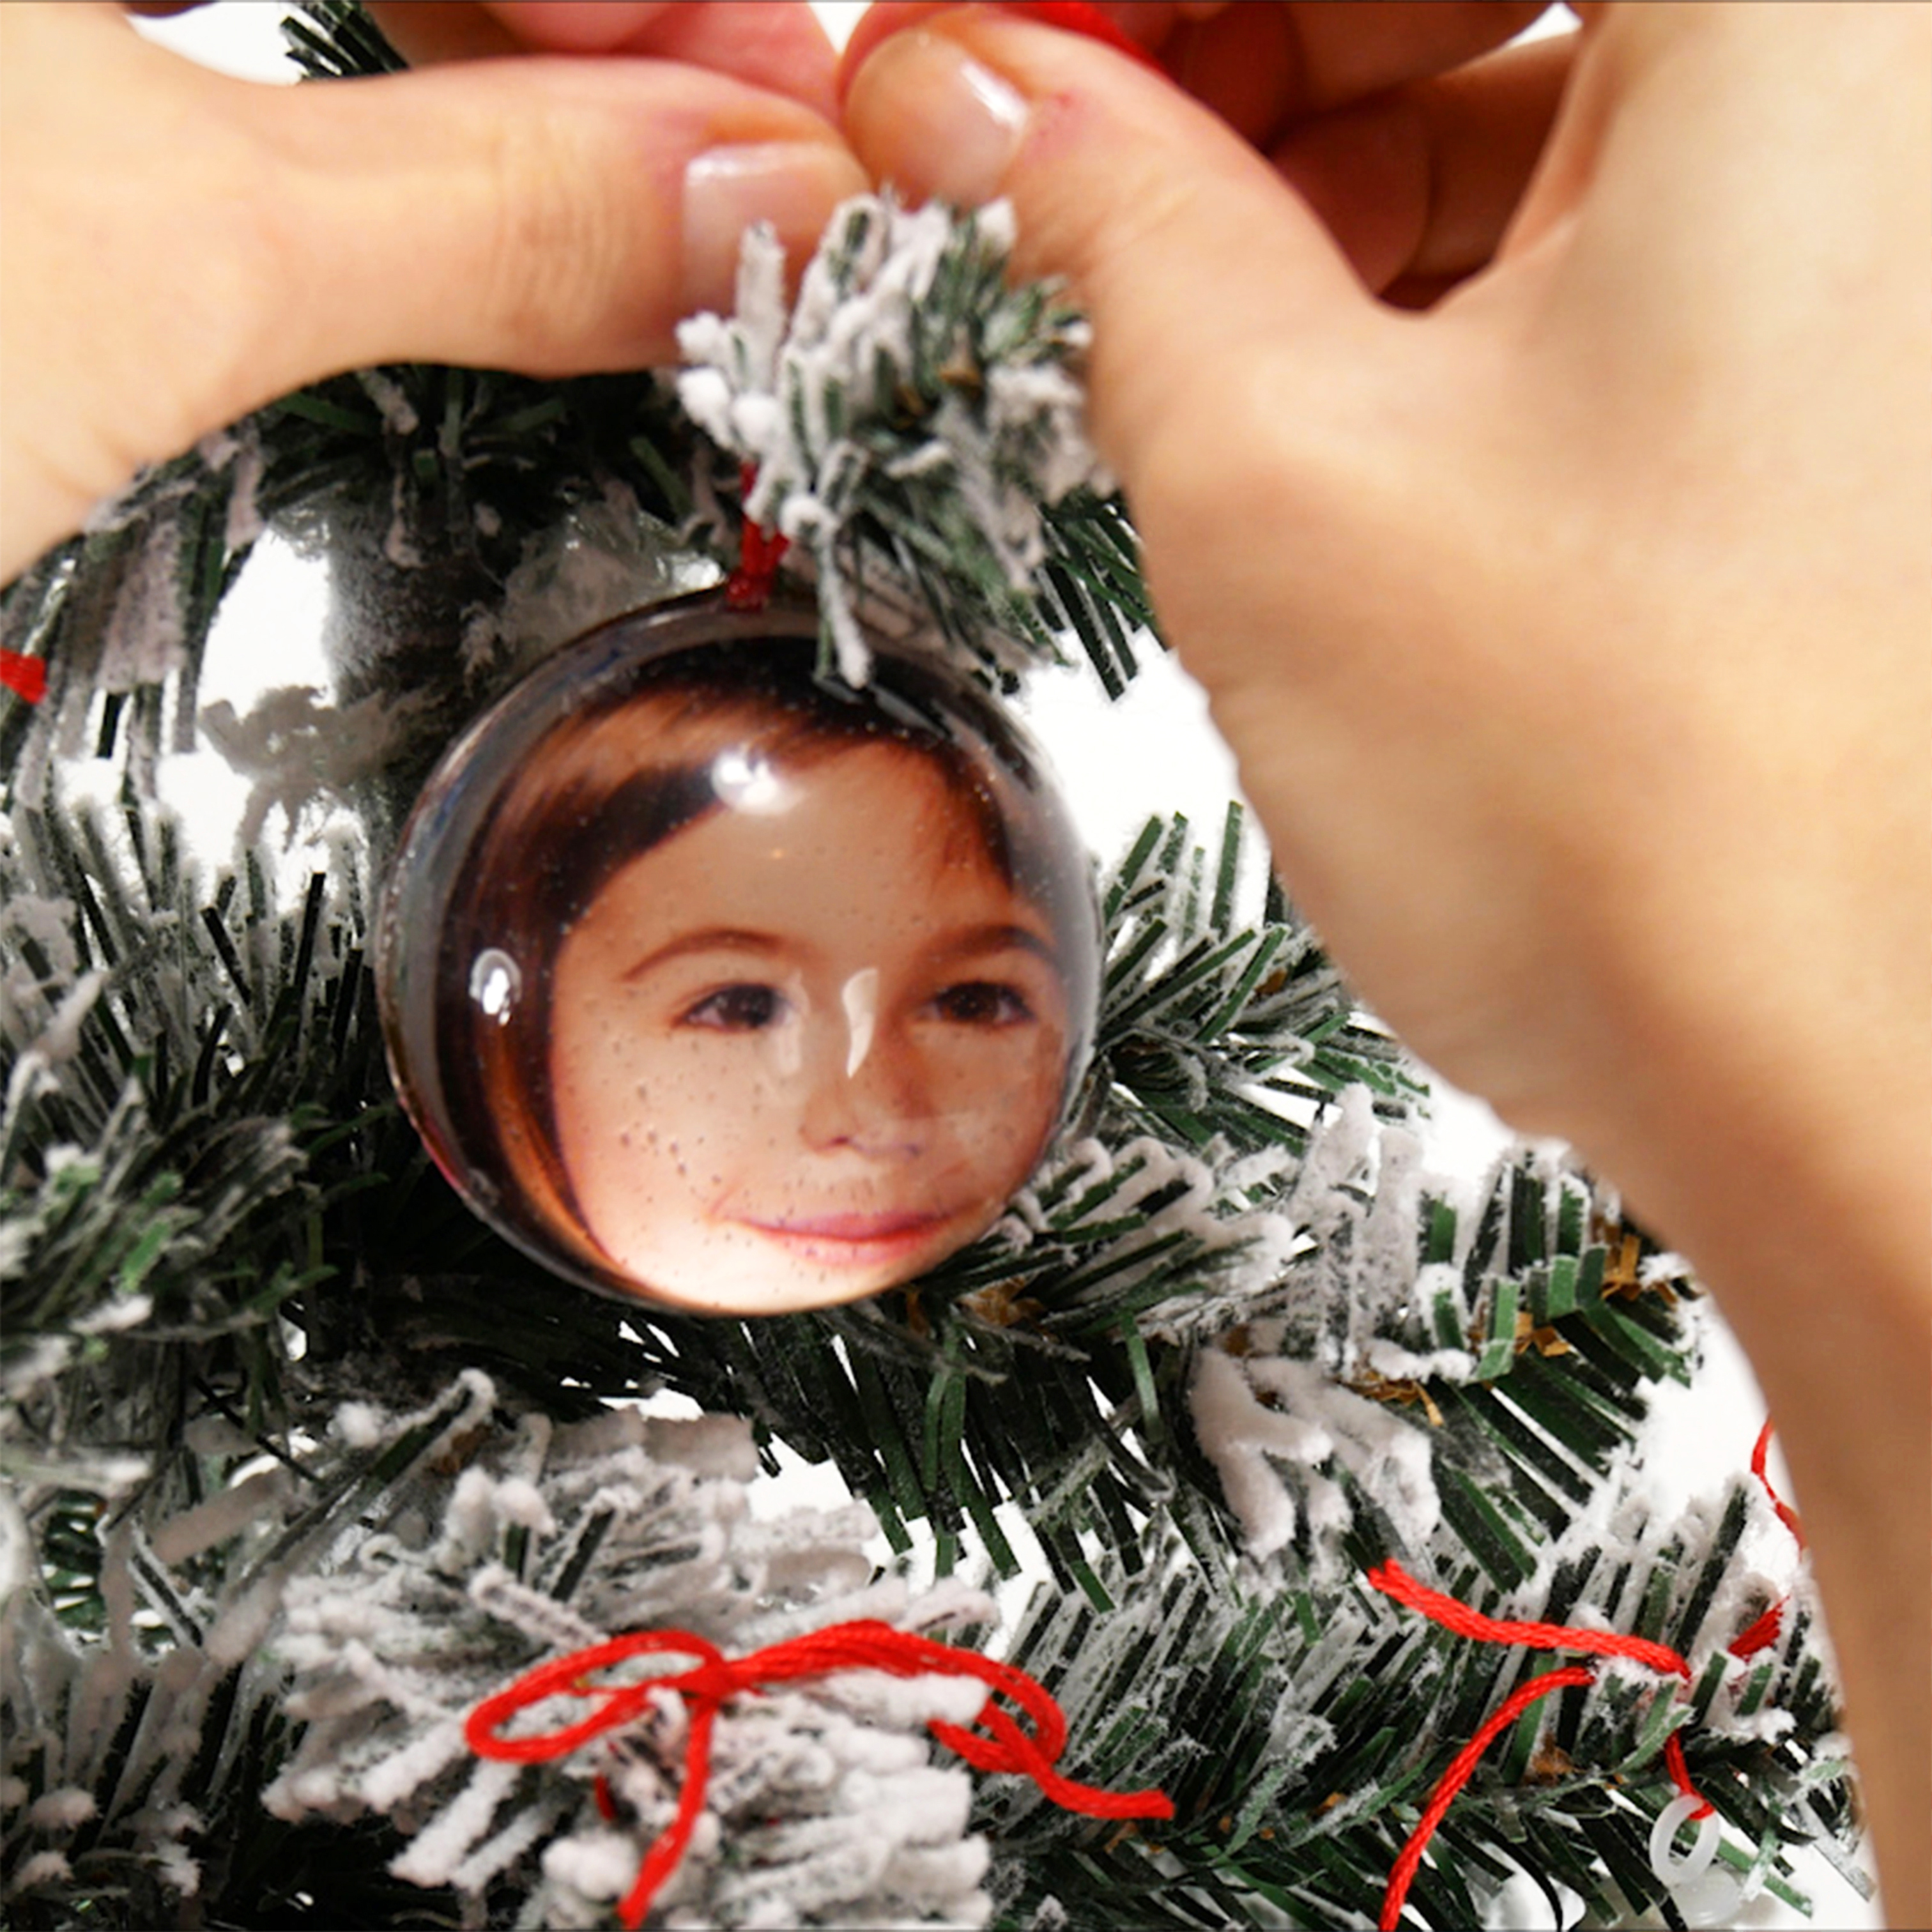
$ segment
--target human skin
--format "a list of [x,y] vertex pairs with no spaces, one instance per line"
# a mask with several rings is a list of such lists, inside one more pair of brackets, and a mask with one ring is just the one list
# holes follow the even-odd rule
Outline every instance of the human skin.
[[692,1308],[770,1313],[851,1300],[914,1277],[986,1231],[1031,1171],[1056,1121],[1066,1068],[1070,1029],[1055,935],[1046,916],[1010,887],[992,863],[970,813],[928,758],[902,747],[860,746],[807,762],[769,782],[756,809],[712,811],[622,868],[572,928],[553,969],[550,1067],[560,1153],[589,1231],[616,1268],[646,1292]]
[[871,172],[912,195],[1016,203],[1021,274],[1066,275],[1092,315],[1091,430],[1125,485],[1165,632],[1205,688],[1288,884],[1370,998],[1426,1058],[1522,1127],[1574,1142],[1657,1234],[1693,1259],[1752,1357],[1792,1468],[1831,1622],[1889,1912],[1900,1924],[1932,1923],[1926,1850],[1932,1221],[1932,554],[1924,519],[1932,470],[1932,14],[1916,4],[1591,8],[1581,40],[1468,65],[1535,10],[1484,5],[1112,8],[1188,86],[1110,48],[986,8],[875,9],[848,50],[846,131]]
[[[1519,6],[1119,9],[1202,98],[1100,47],[1022,22],[963,15],[882,46],[900,8],[854,37],[848,128],[869,164],[912,188],[1014,196],[1024,269],[1070,274],[1095,316],[1092,427],[1129,487],[1164,628],[1208,691],[1288,880],[1370,998],[1436,1063],[1522,1125],[1568,1132],[1714,1287],[1764,1383],[1802,1493],[1894,1919],[1932,1923],[1926,1866],[1928,1407],[1932,1408],[1928,905],[1932,578],[1923,518],[1932,460],[1929,15],[1916,4],[1590,8],[1584,46],[1480,62],[1534,10]],[[314,107],[152,61],[101,8],[11,4],[0,20],[0,576],[75,526],[94,499],[286,386],[379,358],[472,359],[552,372],[657,360],[686,305],[680,168],[706,140],[810,150],[781,231],[800,248],[822,206],[863,180],[807,106],[686,68],[532,59],[308,91]],[[962,56],[1006,89],[977,119],[956,83]]]
[[68,534],[136,471],[296,386],[346,369],[398,359],[446,362],[556,376],[673,361],[676,320],[700,307],[729,307],[740,233],[753,220],[772,220],[796,263],[808,256],[832,207],[865,183],[830,123],[831,52],[813,16],[781,0],[712,9],[630,3],[387,8],[384,16],[435,52],[485,35],[522,58],[451,61],[420,71],[301,89],[262,86],[208,72],[139,37],[116,8],[86,0],[10,0],[0,11],[0,581]]

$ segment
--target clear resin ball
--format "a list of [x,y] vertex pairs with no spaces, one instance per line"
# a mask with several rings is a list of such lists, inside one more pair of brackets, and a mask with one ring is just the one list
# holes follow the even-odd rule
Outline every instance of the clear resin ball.
[[779,1312],[846,1301],[912,1280],[986,1232],[1032,1172],[1060,1121],[1090,1045],[1100,946],[1088,858],[1036,750],[994,704],[949,668],[874,640],[872,677],[856,690],[821,669],[814,610],[734,611],[709,592],[616,620],[558,652],[461,736],[430,779],[406,827],[380,918],[378,969],[386,1036],[398,1090],[444,1173],[484,1219],[561,1276],[693,1312]]

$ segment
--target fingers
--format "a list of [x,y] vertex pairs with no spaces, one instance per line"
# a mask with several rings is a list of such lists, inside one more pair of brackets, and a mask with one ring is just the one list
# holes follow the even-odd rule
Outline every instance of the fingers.
[[[996,90],[960,76],[958,50],[1018,46],[1025,8],[968,9],[913,4],[874,8],[860,23],[842,69],[852,138],[868,166],[904,189],[964,202],[1003,192],[1021,202],[1022,244],[1032,264],[1076,276],[1089,302],[1103,301],[1101,280],[1130,236],[1144,255],[1148,222],[1164,208],[1161,231],[1176,249],[1174,276],[1114,277],[1124,303],[1146,318],[1142,344],[1180,327],[1250,334],[1262,318],[1250,303],[1223,304],[1221,291],[1303,272],[1276,230],[1297,226],[1296,214],[1174,98],[1070,36],[1034,40],[1028,73],[973,63],[1020,98],[996,110]],[[1364,282],[1401,306],[1423,306],[1491,260],[1538,163],[1569,76],[1570,38],[1510,49],[1458,66],[1540,10],[1537,6],[1244,6],[1222,8],[1112,8],[1116,21],[1190,79],[1190,88],[1241,134],[1294,116],[1269,158],[1329,230]],[[1045,104],[1053,88],[1042,60],[1070,64],[1114,89],[1105,122],[1096,95],[1081,98],[1082,148],[1094,161],[1084,187],[1072,185],[1064,124],[1009,172],[1036,119],[1070,118]],[[1099,351],[1096,424],[1117,464],[1132,460],[1109,424],[1148,421],[1147,399],[1130,392],[1116,411],[1105,371],[1125,324],[1110,307]],[[1189,289],[1216,289],[1215,316],[1178,315]],[[943,135],[926,118],[940,95],[958,104]],[[1131,344],[1114,362],[1132,366],[1142,352]],[[1044,236],[1039,224],[1050,209],[1060,227]],[[1304,312],[1318,282],[1293,294]]]
[[834,113],[832,50],[813,10],[786,0],[712,0],[706,5],[644,4],[644,0],[494,0],[494,4],[475,4],[470,0],[394,0],[373,8],[382,27],[400,50],[416,64],[536,52],[656,58],[700,67],[791,98],[830,118]]
[[[1185,434],[1200,400],[1192,392],[1259,363],[1272,369],[1282,340],[1298,344],[1307,393],[1322,388],[1325,346],[1354,362],[1359,332],[1388,326],[1323,230],[1261,156],[1216,117],[1165,80],[1118,53],[994,8],[968,8],[936,14],[881,43],[849,77],[845,123],[856,152],[874,175],[910,194],[970,205],[1005,194],[1018,212],[1019,272],[1069,276],[1096,325],[1090,379],[1094,432],[1132,489],[1171,434]],[[1280,401],[1292,408],[1304,385],[1295,382]]]
[[1507,50],[1461,69],[1386,92],[1303,124],[1272,151],[1275,165],[1328,228],[1368,286],[1415,306],[1489,263],[1513,220],[1544,151],[1571,72],[1574,36]]
[[[1388,0],[1366,7],[1350,0],[1296,0],[1204,7],[1130,2],[1095,9],[1154,58],[1178,84],[1256,146],[1278,141],[1294,122],[1459,66],[1504,44],[1546,9],[1543,0],[1502,4],[1499,0]],[[890,35],[946,8],[932,0],[896,0],[872,8],[856,26],[840,68],[846,82]],[[1024,16],[1022,1],[1010,10]]]
[[1368,8],[1333,0],[1306,0],[1304,4],[1228,7],[1205,17],[1180,17],[1158,50],[1163,67],[1183,86],[1258,144],[1276,140],[1292,122],[1460,65],[1505,44],[1544,10],[1540,0],[1523,4],[1484,4],[1484,0],[1392,0]]
[[275,228],[313,257],[319,325],[292,361],[332,366],[409,356],[554,374],[645,364],[671,357],[676,321],[696,308],[729,304],[740,236],[755,220],[771,221],[795,260],[809,253],[836,202],[863,186],[863,177],[829,124],[795,104],[725,77],[653,62],[529,61],[428,71],[302,92],[271,130],[254,100],[256,128],[287,173],[291,199]]
[[[1262,154],[1184,92],[1112,50],[986,8],[935,14],[880,44],[850,79],[846,125],[861,160],[912,190],[971,202],[1003,192],[1017,204],[1021,272],[1066,274],[1093,317],[1089,420],[1126,490],[1165,632],[1205,688],[1285,879],[1390,1018],[1436,1062],[1531,1120],[1548,1119],[1540,1040],[1521,1056],[1492,1051],[1496,1019],[1540,966],[1532,883],[1502,828],[1543,802],[1546,713],[1564,710],[1534,660],[1503,673],[1512,704],[1488,708],[1473,696],[1522,626],[1511,470],[1468,430],[1505,416],[1512,335],[1425,326],[1375,301],[1322,222]],[[1409,226],[1388,249],[1384,273],[1481,248],[1494,220],[1449,197],[1460,236],[1432,237],[1429,142],[1454,116],[1426,93],[1407,188]],[[1348,155],[1347,152],[1290,155],[1312,178]]]
[[830,124],[799,104],[727,76],[661,62],[528,58],[289,89],[260,88],[199,69],[140,39],[115,10],[66,4],[1,7],[8,274],[0,309],[0,374],[8,392],[0,570],[14,568],[70,529],[132,471],[296,386],[347,368],[406,358],[556,374],[640,367],[672,358],[675,322],[694,308],[729,304],[739,237],[752,220],[770,220],[796,261],[809,254],[836,202],[865,187],[864,176]]

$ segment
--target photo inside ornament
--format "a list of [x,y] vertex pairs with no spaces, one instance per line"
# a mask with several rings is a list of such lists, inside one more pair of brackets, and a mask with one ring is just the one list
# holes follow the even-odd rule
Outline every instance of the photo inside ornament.
[[616,620],[559,652],[462,736],[433,776],[406,830],[380,921],[378,969],[386,1037],[399,1093],[441,1168],[484,1219],[562,1275],[696,1312],[778,1312],[850,1300],[914,1279],[987,1231],[1036,1166],[1084,1065],[1097,992],[1099,926],[1085,852],[1036,750],[996,705],[950,668],[874,642],[872,679],[856,690],[820,671],[815,610],[734,611],[712,592]]

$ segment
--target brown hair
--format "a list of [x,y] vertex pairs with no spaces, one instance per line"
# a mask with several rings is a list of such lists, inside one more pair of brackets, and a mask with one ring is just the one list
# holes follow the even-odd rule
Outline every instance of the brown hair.
[[[778,637],[748,650],[737,641],[690,646],[642,660],[595,688],[522,748],[521,764],[452,863],[461,868],[442,919],[436,970],[435,1046],[442,1119],[428,1136],[442,1160],[501,1226],[544,1248],[563,1247],[586,1278],[624,1286],[586,1229],[558,1148],[549,1062],[554,970],[565,936],[620,868],[722,806],[712,767],[722,753],[738,749],[778,773],[799,771],[849,748],[895,748],[925,759],[939,775],[1002,882],[1047,917],[1069,999],[1068,1085],[1083,1066],[1096,994],[1098,924],[1084,850],[1024,742],[992,702],[906,658],[880,656],[864,692],[820,680],[812,640]],[[480,998],[472,976],[487,957],[501,976],[494,998]]]

